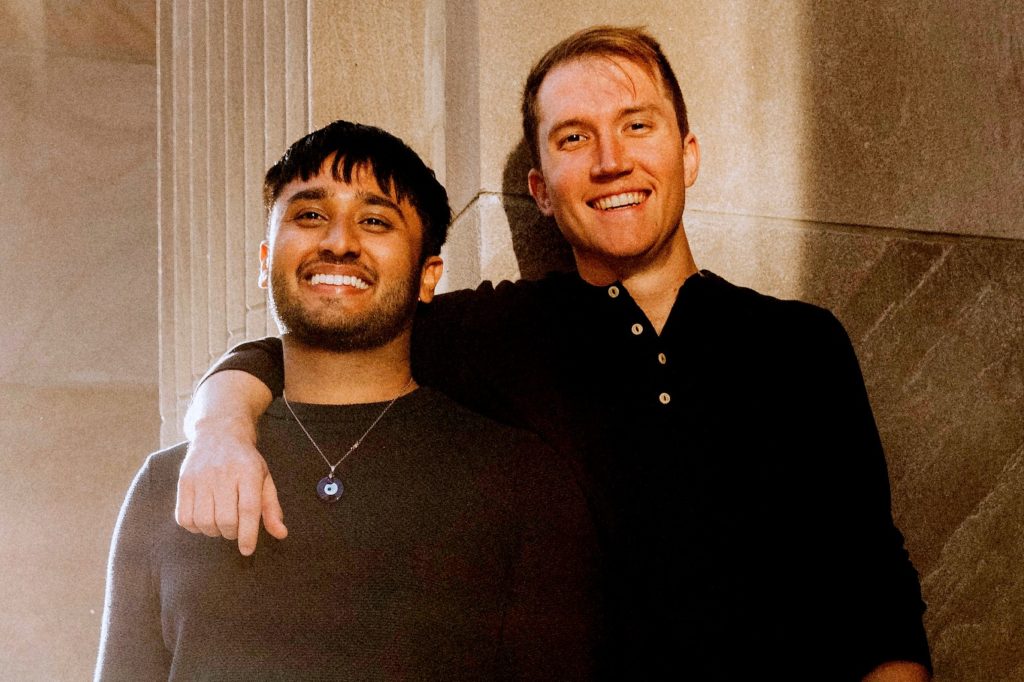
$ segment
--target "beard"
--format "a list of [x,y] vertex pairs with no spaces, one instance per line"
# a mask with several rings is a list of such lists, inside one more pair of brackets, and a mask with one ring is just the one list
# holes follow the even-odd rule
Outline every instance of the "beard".
[[283,334],[287,334],[307,346],[333,352],[344,352],[373,350],[391,341],[411,326],[418,299],[419,273],[414,267],[408,278],[379,288],[377,304],[367,311],[358,313],[344,312],[343,300],[325,299],[317,311],[306,308],[287,286],[289,274],[271,269],[270,301],[271,309]]

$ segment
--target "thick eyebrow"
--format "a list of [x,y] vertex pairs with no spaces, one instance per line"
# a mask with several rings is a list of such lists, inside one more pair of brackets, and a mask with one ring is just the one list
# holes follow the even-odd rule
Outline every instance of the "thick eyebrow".
[[404,218],[404,213],[399,205],[390,198],[376,192],[364,191],[359,191],[356,197],[365,204],[372,206],[378,206],[388,208],[394,211]]
[[328,193],[326,189],[322,188],[308,188],[297,191],[286,200],[285,204],[289,205],[297,201],[308,200],[322,201],[328,197]]
[[[356,193],[356,198],[363,203],[370,206],[378,206],[390,209],[394,211],[404,218],[404,213],[398,203],[388,197],[376,192],[363,190]],[[300,189],[290,196],[285,203],[289,205],[295,202],[304,200],[323,201],[330,198],[330,193],[327,189],[319,187]]]

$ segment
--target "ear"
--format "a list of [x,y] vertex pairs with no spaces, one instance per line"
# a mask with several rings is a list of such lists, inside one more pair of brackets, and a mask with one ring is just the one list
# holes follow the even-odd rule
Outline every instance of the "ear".
[[696,181],[698,175],[700,162],[700,147],[697,139],[691,131],[686,136],[683,141],[684,179],[686,189],[691,187]]
[[553,215],[553,211],[550,199],[542,172],[532,167],[528,174],[528,188],[531,195],[534,199],[539,209],[542,214],[549,217]]
[[262,240],[260,246],[260,271],[258,279],[258,284],[260,288],[267,289],[269,284],[269,242],[266,240]]
[[423,303],[429,303],[433,298],[435,289],[443,273],[443,260],[438,256],[429,256],[424,263],[421,270],[419,293],[418,300]]

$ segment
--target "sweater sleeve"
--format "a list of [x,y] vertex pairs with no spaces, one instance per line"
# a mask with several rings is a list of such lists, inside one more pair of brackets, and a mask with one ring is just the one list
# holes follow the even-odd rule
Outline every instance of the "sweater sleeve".
[[[490,284],[484,284],[476,291],[462,291],[440,295],[430,304],[420,304],[414,322],[413,347],[412,352],[414,373],[419,381],[454,394],[465,394],[478,382],[466,365],[477,366],[467,361],[488,349],[480,347],[478,335],[469,335],[463,321],[472,313],[475,302],[483,300],[491,289]],[[239,370],[251,374],[268,386],[275,398],[283,393],[284,373],[282,342],[279,337],[265,337],[257,340],[244,342],[229,349],[204,375],[200,384],[214,374],[226,370]]]
[[922,620],[924,608],[918,576],[904,547],[904,539],[892,519],[890,487],[885,457],[857,358],[849,338],[839,322],[831,315],[823,348],[829,354],[821,356],[818,388],[820,429],[814,429],[816,438],[827,445],[831,461],[826,468],[833,480],[829,487],[833,537],[844,557],[842,574],[835,577],[837,618],[845,621],[855,671],[862,676],[883,662],[901,660],[918,662],[931,669],[930,655]]
[[162,638],[160,599],[153,566],[152,543],[157,527],[153,512],[151,477],[152,456],[136,475],[122,507],[114,532],[108,566],[105,602],[95,680],[102,681],[168,679],[171,658]]
[[206,373],[200,380],[200,384],[215,373],[226,370],[240,370],[251,374],[268,386],[275,397],[280,396],[284,388],[284,370],[282,345],[280,337],[265,337],[261,339],[241,343],[228,350]]
[[[413,373],[419,383],[437,388],[476,411],[505,422],[515,422],[505,399],[489,380],[489,370],[496,362],[500,364],[510,318],[517,300],[516,286],[503,282],[498,293],[488,281],[473,290],[463,290],[439,295],[429,304],[419,304],[413,326],[412,351]],[[236,345],[225,353],[203,376],[201,383],[217,372],[228,370],[240,370],[251,374],[268,386],[275,398],[283,393],[284,373],[282,345],[280,337],[266,337]]]

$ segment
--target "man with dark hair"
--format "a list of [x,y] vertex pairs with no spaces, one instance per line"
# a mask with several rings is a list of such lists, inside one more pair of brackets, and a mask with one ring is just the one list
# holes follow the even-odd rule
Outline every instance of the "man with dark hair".
[[403,142],[379,129],[338,121],[301,139],[267,172],[265,189],[269,233],[260,248],[260,285],[269,288],[273,312],[282,332],[284,387],[260,422],[258,442],[289,513],[291,531],[288,543],[264,543],[254,555],[241,558],[228,547],[190,534],[173,524],[175,480],[186,449],[183,444],[150,456],[135,479],[122,510],[112,546],[97,680],[218,679],[570,679],[592,675],[595,612],[590,575],[596,543],[584,499],[567,464],[532,437],[476,415],[428,388],[418,388],[410,369],[410,329],[417,300],[429,302],[443,265],[437,255],[451,219],[446,193],[423,162]]
[[[625,679],[927,680],[930,664],[918,578],[892,520],[886,464],[855,354],[841,325],[828,311],[798,302],[777,300],[731,284],[695,266],[682,222],[686,189],[696,181],[701,149],[689,128],[679,85],[657,42],[641,30],[597,26],[572,35],[547,52],[527,77],[523,101],[524,134],[533,158],[528,187],[543,214],[553,216],[573,250],[578,272],[448,294],[421,308],[412,350],[418,376],[468,406],[536,432],[580,465],[590,508],[598,515],[613,636],[608,650]],[[285,535],[271,480],[252,442],[250,423],[281,385],[281,369],[273,341],[242,345],[220,361],[213,374],[198,390],[191,414],[197,438],[180,480],[179,523],[192,530],[238,539],[242,553],[252,550],[261,503],[266,526],[276,538]]]

